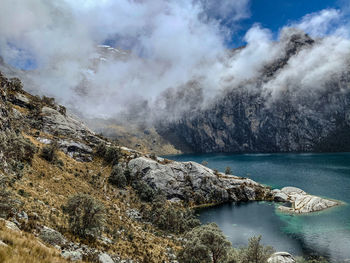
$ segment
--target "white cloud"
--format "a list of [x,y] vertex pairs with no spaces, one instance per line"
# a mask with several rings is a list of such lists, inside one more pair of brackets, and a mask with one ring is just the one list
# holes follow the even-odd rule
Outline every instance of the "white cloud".
[[[0,6],[0,54],[8,62],[19,65],[30,59],[35,60],[39,67],[31,76],[37,88],[41,93],[55,96],[62,103],[70,105],[91,116],[113,116],[128,108],[136,101],[147,100],[151,106],[167,89],[184,86],[193,80],[203,88],[204,100],[208,101],[224,89],[232,89],[246,86],[247,81],[258,78],[265,66],[283,55],[286,44],[282,32],[280,44],[273,40],[271,31],[255,24],[246,34],[247,47],[230,54],[225,45],[228,29],[223,27],[216,18],[237,21],[249,16],[249,0],[233,1],[223,0],[219,5],[217,1],[201,0],[190,1],[186,0],[105,0],[101,1],[69,0],[48,1],[42,0],[2,0]],[[299,53],[264,86],[264,90],[277,96],[280,90],[287,89],[295,90],[318,89],[324,87],[326,82],[343,70],[348,56],[348,40],[349,32],[343,19],[344,13],[333,9],[328,9],[308,15],[292,25],[306,31],[312,35],[324,38],[310,49]],[[110,59],[94,67],[92,61],[98,54],[97,45],[112,39],[117,45],[128,49],[128,59],[116,60]],[[209,12],[212,16],[203,20],[203,14]]]
[[308,33],[312,36],[318,36],[316,37],[324,36],[329,34],[334,33],[335,30],[339,29],[339,23],[343,14],[339,10],[333,9],[326,9],[319,12],[309,14],[303,17],[301,21],[297,23],[290,25],[293,27],[297,27],[304,31],[304,32]]

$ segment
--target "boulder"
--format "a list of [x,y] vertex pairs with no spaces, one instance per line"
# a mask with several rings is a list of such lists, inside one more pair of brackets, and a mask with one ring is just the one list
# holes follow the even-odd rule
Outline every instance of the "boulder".
[[[312,195],[311,195],[300,189],[295,187],[283,187],[279,195],[286,195],[288,196],[287,200],[291,203],[291,207],[281,206],[278,208],[283,211],[292,212],[301,214],[302,213],[307,213],[319,211],[332,207],[336,206],[340,204],[340,202],[327,199]],[[274,196],[276,197],[278,194]]]
[[0,248],[1,246],[4,247],[8,247],[8,245],[1,240],[0,241]]
[[114,263],[114,260],[106,253],[100,253],[98,257],[98,262],[101,263]]
[[26,95],[20,93],[16,93],[12,99],[11,101],[12,103],[21,107],[30,107],[30,101],[27,96],[24,96]]
[[58,246],[60,247],[66,244],[67,242],[67,241],[62,234],[55,230],[45,226],[41,229],[39,236],[44,242],[54,246]]
[[267,262],[270,263],[294,263],[296,262],[293,256],[287,252],[276,252],[268,258]]
[[74,261],[82,260],[83,259],[83,255],[81,251],[79,250],[75,250],[73,251],[63,251],[62,253],[62,257],[69,260]]
[[171,162],[164,164],[152,159],[144,157],[140,157],[130,161],[128,165],[131,172],[131,176],[137,178],[141,176],[142,180],[155,190],[160,190],[165,193],[168,199],[176,198],[188,201],[192,201],[198,204],[203,203],[220,203],[230,201],[243,201],[263,199],[271,190],[261,185],[250,179],[238,177],[217,172],[195,162]]
[[83,122],[79,121],[73,116],[69,114],[62,114],[59,110],[44,106],[42,109],[42,115],[43,119],[42,120],[43,128],[44,132],[51,134],[61,135],[67,137],[73,138],[76,140],[81,139],[79,140],[84,140],[90,143],[95,145],[101,142],[102,140],[96,136],[94,132],[89,129]]
[[5,227],[13,231],[18,231],[16,232],[20,231],[20,230],[16,224],[10,221],[2,219],[3,218],[0,218],[0,222],[5,222]]
[[69,156],[74,159],[78,161],[84,162],[88,162],[92,161],[92,155],[93,151],[92,148],[83,143],[71,140],[60,140],[58,144],[59,144],[59,148]]

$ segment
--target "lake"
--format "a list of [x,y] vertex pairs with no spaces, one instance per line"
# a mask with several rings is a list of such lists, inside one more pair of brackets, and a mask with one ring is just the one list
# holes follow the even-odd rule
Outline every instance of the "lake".
[[201,223],[216,222],[235,247],[246,245],[250,236],[257,235],[263,235],[262,241],[266,245],[271,245],[278,251],[286,251],[296,255],[308,256],[319,255],[334,261],[350,259],[350,205],[350,178],[350,153],[333,153],[331,154],[217,154],[167,156],[167,158],[178,161],[194,161],[200,163],[206,161],[208,167],[224,172],[227,166],[231,167],[234,175],[248,177],[263,184],[269,185],[274,188],[281,188],[285,186],[293,186],[298,187],[311,194],[343,201],[345,205],[319,212],[305,215],[294,215],[282,213],[277,210],[278,204],[269,202],[244,202],[227,204],[200,210],[199,215]]

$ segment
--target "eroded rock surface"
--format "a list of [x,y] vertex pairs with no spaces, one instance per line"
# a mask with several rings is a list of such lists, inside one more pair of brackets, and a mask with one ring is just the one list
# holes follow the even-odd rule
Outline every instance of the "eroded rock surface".
[[277,252],[272,255],[271,256],[267,261],[269,263],[295,263],[296,261],[292,255],[290,253],[286,252]]
[[295,187],[285,187],[280,190],[273,190],[274,196],[274,201],[287,202],[291,203],[291,207],[281,206],[279,208],[280,210],[289,212],[300,213],[307,213],[319,211],[332,207],[336,206],[340,204],[340,202],[327,199],[312,195],[311,195],[300,189]]
[[154,160],[144,157],[140,157],[129,162],[129,168],[133,177],[139,177],[155,190],[160,190],[166,194],[168,199],[177,198],[182,200],[195,202],[196,204],[209,203],[219,203],[231,201],[266,200],[270,194],[270,189],[250,179],[227,175],[214,171],[204,166],[194,162],[172,162],[165,164],[160,163]]

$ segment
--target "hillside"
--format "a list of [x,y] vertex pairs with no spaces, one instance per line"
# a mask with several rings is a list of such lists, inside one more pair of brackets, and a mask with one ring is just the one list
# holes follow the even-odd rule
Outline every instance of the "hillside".
[[[66,260],[107,263],[118,262],[175,262],[176,256],[184,245],[183,234],[200,224],[191,208],[234,201],[264,200],[277,201],[287,197],[278,191],[274,191],[249,179],[223,174],[193,162],[179,163],[123,147],[96,134],[67,112],[65,107],[56,104],[52,98],[34,96],[24,91],[19,79],[9,79],[0,74],[0,183],[1,188],[0,203],[0,256],[1,262],[67,262]],[[324,201],[323,209],[329,205],[327,200],[319,199],[312,208],[318,209],[316,204]],[[28,251],[28,247],[34,248],[33,252]]]

